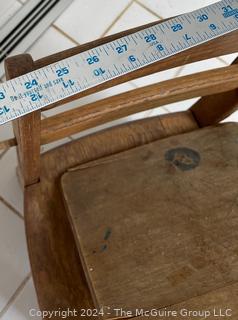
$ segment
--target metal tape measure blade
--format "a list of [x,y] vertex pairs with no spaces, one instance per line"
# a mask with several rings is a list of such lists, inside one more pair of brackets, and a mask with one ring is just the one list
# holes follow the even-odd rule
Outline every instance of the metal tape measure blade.
[[190,13],[184,14],[153,26],[81,53],[8,81],[0,85],[0,125],[34,111],[103,83],[149,65],[216,38],[236,30],[238,30],[238,0],[223,0],[216,3]]

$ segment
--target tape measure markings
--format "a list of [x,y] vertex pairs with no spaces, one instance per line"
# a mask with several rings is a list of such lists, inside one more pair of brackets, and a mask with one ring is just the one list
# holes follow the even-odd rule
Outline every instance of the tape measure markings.
[[223,0],[214,4],[174,18],[121,38],[62,60],[37,70],[28,73],[0,85],[0,124],[4,123],[51,104],[103,83],[179,53],[215,38],[233,31],[238,30],[238,0]]

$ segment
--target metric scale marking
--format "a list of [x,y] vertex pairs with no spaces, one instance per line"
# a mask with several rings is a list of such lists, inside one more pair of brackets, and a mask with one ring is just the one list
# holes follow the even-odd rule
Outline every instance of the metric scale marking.
[[169,57],[186,50],[236,30],[238,30],[238,0],[223,0],[214,4],[197,10],[190,13],[184,14],[140,31],[123,37],[78,54],[8,81],[0,85],[0,125],[34,111],[108,81]]

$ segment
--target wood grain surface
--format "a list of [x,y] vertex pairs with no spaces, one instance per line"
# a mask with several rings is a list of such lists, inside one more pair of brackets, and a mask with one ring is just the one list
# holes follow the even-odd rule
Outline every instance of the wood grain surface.
[[[81,166],[77,169],[64,174],[62,180],[62,188],[81,258],[96,307],[110,306],[112,310],[121,308],[134,311],[141,308],[147,310],[176,304],[229,285],[238,281],[238,257],[237,253],[238,225],[238,190],[237,186],[238,174],[238,124],[227,124],[216,127],[210,127],[154,142],[138,148],[89,163]],[[116,313],[105,317],[114,318]]]

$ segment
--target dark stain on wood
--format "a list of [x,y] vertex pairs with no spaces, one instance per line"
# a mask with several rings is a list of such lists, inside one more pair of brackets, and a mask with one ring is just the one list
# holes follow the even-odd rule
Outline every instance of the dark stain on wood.
[[182,171],[187,171],[192,170],[199,166],[201,158],[199,153],[195,150],[183,147],[178,147],[180,148],[176,148],[168,150],[165,154],[165,159],[173,165]]
[[173,286],[176,286],[185,281],[186,281],[186,279],[192,275],[194,271],[192,270],[190,266],[183,266],[183,267],[168,276],[167,277],[167,278]]

